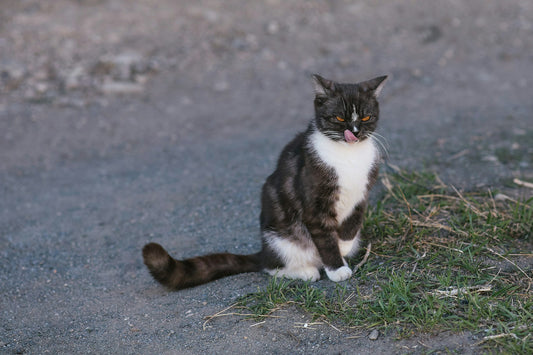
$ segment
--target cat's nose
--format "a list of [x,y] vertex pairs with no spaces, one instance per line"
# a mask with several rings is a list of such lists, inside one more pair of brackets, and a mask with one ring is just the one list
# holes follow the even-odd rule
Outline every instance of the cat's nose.
[[353,132],[356,133],[359,131],[357,127],[354,125],[353,128]]

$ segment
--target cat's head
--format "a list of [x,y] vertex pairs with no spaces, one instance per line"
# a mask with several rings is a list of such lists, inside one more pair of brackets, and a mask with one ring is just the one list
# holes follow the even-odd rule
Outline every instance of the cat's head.
[[372,132],[376,129],[379,116],[379,107],[377,99],[384,85],[387,76],[382,76],[366,81],[354,84],[350,84],[338,83],[324,78],[315,74],[313,77],[315,85],[315,98],[314,102],[315,110],[315,125],[318,130],[331,139],[337,141],[344,141],[348,143],[355,143],[367,139]]

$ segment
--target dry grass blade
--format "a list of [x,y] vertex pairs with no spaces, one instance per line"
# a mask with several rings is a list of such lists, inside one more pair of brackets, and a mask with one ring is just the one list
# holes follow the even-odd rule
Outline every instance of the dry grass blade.
[[353,292],[342,302],[345,304],[347,304],[356,294],[357,293]]
[[477,286],[457,288],[458,287],[450,287],[446,290],[437,290],[430,292],[429,293],[429,294],[442,297],[456,297],[457,295],[472,292],[480,293],[483,292],[488,292],[492,291],[492,287],[489,285],[486,285],[482,286]]
[[363,265],[365,264],[368,259],[369,255],[371,251],[371,243],[369,243],[366,249],[366,252],[361,262],[360,262],[354,267],[353,272],[354,273]]
[[461,200],[459,197],[446,195],[442,194],[426,194],[424,195],[417,195],[417,198],[424,199],[429,198],[433,199],[437,198],[444,199],[457,200]]
[[[204,317],[206,320],[203,324],[203,330],[207,329],[206,328],[208,323],[212,320],[219,317],[230,316],[234,316],[232,315],[247,317],[245,316],[255,317],[260,316],[258,317],[271,318],[281,318],[281,317],[269,315],[260,315],[249,313],[243,313],[235,312],[223,313],[238,305],[239,304],[235,303],[216,313],[212,315]],[[279,307],[272,310],[272,312],[278,309],[279,309]]]
[[446,160],[448,161],[452,161],[458,158],[468,154],[470,151],[469,149],[465,149],[451,156]]
[[383,184],[391,195],[395,197],[397,197],[396,196],[393,191],[393,186],[387,174],[384,174],[382,178],[382,182]]
[[529,209],[533,208],[531,206],[524,203],[516,200],[504,194],[500,193],[499,193],[493,198],[496,200],[507,200],[519,205],[527,208]]
[[454,186],[451,186],[452,188],[463,202],[464,202],[465,206],[466,206],[473,211],[476,215],[484,217],[488,216],[486,212],[482,212],[468,201]]
[[337,331],[337,332],[342,333],[342,330],[339,329],[325,319],[324,318],[324,322],[330,326],[332,328]]
[[236,306],[237,304],[235,303],[224,309],[214,314],[215,315],[205,316],[206,320],[203,324],[203,330],[205,330],[208,322],[217,317],[228,315],[230,314],[224,314],[224,312],[225,312],[232,308]]
[[456,233],[465,236],[470,235],[466,232],[460,230],[456,230],[450,227],[437,222],[423,222],[416,220],[412,220],[411,223],[412,225],[417,226],[431,228],[445,230],[452,233]]
[[533,280],[522,268],[512,261],[499,253],[488,247],[485,247],[485,249],[493,253],[499,257],[505,260],[517,268],[522,274],[528,278],[530,282],[533,282]]
[[253,327],[266,323],[266,321],[263,321],[250,325],[250,327]]
[[459,249],[446,246],[430,242],[424,241],[423,241],[419,243],[426,244],[442,248],[444,248],[456,251],[462,254],[464,253],[463,251]]

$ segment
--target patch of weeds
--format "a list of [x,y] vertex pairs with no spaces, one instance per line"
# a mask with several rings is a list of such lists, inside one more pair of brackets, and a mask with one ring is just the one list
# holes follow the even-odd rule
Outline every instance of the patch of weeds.
[[363,231],[373,244],[371,256],[348,282],[340,283],[311,283],[272,278],[266,288],[240,298],[236,304],[253,317],[262,318],[289,304],[297,305],[315,317],[354,331],[377,328],[400,337],[409,337],[420,331],[432,333],[467,330],[477,333],[480,345],[492,350],[514,353],[533,353],[533,273],[531,268],[533,255],[533,198],[522,202],[491,192],[462,192],[443,183],[433,174],[396,171],[381,177],[386,190],[378,203],[367,211]]

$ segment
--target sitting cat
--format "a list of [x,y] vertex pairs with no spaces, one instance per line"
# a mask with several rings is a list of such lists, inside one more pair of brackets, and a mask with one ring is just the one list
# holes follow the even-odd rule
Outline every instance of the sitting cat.
[[383,76],[355,84],[342,84],[314,75],[315,91],[315,117],[308,126],[306,131],[299,134],[284,148],[279,158],[276,169],[267,179],[262,189],[260,224],[262,240],[262,250],[256,254],[240,255],[225,253],[212,254],[183,260],[173,259],[160,244],[150,243],[143,247],[144,262],[155,279],[169,288],[181,289],[198,285],[226,276],[247,272],[265,271],[272,275],[314,281],[320,278],[319,269],[324,268],[329,279],[336,282],[348,279],[353,274],[345,259],[357,251],[361,237],[360,231],[369,191],[377,179],[379,154],[373,135],[379,118],[379,106],[377,100],[387,77]]

